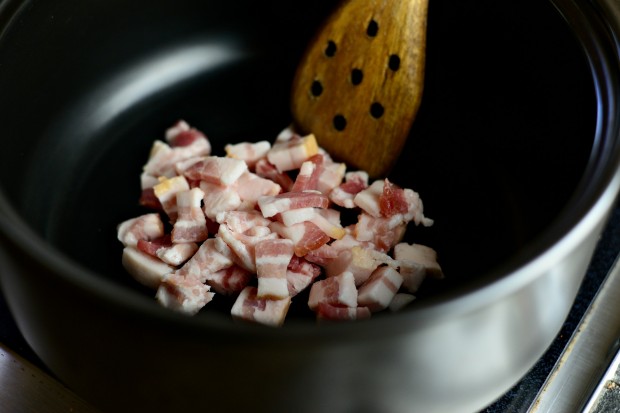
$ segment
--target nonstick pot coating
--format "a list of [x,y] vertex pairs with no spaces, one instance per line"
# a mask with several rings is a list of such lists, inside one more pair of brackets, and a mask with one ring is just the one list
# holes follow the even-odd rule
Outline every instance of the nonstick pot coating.
[[[117,223],[143,212],[137,205],[140,172],[153,139],[162,139],[164,129],[181,117],[206,133],[214,145],[214,154],[222,154],[225,142],[271,139],[291,121],[288,109],[289,89],[297,59],[333,2],[325,1],[291,5],[285,2],[245,2],[233,5],[185,0],[172,2],[129,2],[116,10],[104,2],[29,2],[1,41],[0,91],[11,99],[1,99],[4,136],[0,164],[2,189],[27,221],[56,248],[85,267],[126,286],[140,289],[120,266],[121,246],[114,236]],[[582,177],[592,149],[595,123],[595,96],[585,57],[569,28],[549,3],[532,1],[514,7],[490,0],[473,4],[430,2],[426,81],[422,106],[406,147],[390,175],[392,181],[420,192],[427,215],[437,222],[431,229],[411,228],[406,241],[426,243],[437,250],[447,277],[443,283],[427,285],[428,293],[453,288],[485,276],[494,277],[513,254],[536,239],[563,209]]]

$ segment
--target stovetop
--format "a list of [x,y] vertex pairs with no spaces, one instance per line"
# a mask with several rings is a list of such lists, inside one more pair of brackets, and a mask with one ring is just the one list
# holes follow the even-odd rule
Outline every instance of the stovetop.
[[[548,376],[558,376],[558,367],[563,365],[564,371],[572,366],[564,359],[570,355],[566,348],[572,349],[575,339],[577,329],[583,319],[588,317],[590,306],[601,286],[612,269],[620,251],[620,205],[613,212],[608,224],[602,235],[587,273],[574,304],[561,330],[552,344],[526,376],[504,395],[491,405],[484,409],[479,413],[518,412],[528,412],[533,404],[536,411],[545,411],[539,406],[547,401],[540,399],[539,393],[544,394],[548,388],[558,384],[548,382]],[[0,293],[0,342],[29,362],[51,374],[25,341],[10,314],[2,295]],[[600,402],[596,407],[586,411],[590,413],[602,413],[607,405],[616,405],[616,401],[620,402],[620,355],[614,361],[604,377],[605,368],[601,373],[599,390],[603,391]],[[620,282],[620,263],[616,268]]]

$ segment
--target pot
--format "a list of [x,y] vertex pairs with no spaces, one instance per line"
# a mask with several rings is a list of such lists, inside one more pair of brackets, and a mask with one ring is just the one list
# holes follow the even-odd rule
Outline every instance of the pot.
[[234,323],[224,308],[208,307],[192,318],[164,309],[122,269],[115,225],[138,214],[139,175],[151,142],[180,117],[205,132],[220,155],[226,142],[272,139],[290,120],[288,95],[296,63],[317,27],[335,5],[331,0],[309,2],[176,0],[37,1],[5,0],[0,4],[0,118],[3,132],[0,159],[0,285],[19,328],[34,351],[62,382],[103,411],[198,411],[465,412],[480,410],[513,386],[545,351],[559,330],[572,303],[619,190],[618,57],[618,7],[611,1],[524,1],[516,7],[506,2],[430,2],[425,95],[407,144],[389,178],[420,193],[434,227],[410,229],[406,241],[424,243],[437,250],[446,279],[426,282],[412,306],[396,314],[378,314],[363,322],[318,325],[299,304],[281,329]]

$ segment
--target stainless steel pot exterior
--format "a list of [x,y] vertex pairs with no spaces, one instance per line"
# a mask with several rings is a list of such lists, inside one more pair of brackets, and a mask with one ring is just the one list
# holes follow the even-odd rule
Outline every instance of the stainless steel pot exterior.
[[[617,80],[615,74],[609,85],[598,87],[599,117],[597,139],[608,142],[599,153],[592,154],[592,163],[569,206],[533,247],[536,252],[526,261],[517,261],[492,283],[482,283],[441,302],[434,302],[415,311],[394,314],[354,324],[313,326],[293,323],[280,331],[245,325],[232,326],[216,317],[189,319],[157,307],[150,298],[119,287],[57,251],[11,207],[12,203],[0,192],[0,284],[20,328],[29,343],[53,372],[78,394],[108,412],[244,411],[287,412],[469,412],[479,410],[502,394],[526,372],[552,342],[568,312],[620,186],[617,154],[619,125],[616,112]],[[618,72],[617,55],[592,61],[593,71],[600,83],[609,71]],[[555,2],[574,25],[582,22],[581,9],[569,1]],[[588,17],[602,17],[592,10]]]

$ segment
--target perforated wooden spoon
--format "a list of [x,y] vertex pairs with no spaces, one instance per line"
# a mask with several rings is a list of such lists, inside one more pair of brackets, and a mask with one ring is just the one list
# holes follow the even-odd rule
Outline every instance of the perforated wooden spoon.
[[314,133],[319,143],[335,158],[346,162],[354,168],[366,170],[373,178],[385,175],[397,159],[406,140],[420,104],[423,90],[428,0],[345,0],[326,21],[309,46],[298,67],[293,84],[291,109],[297,128],[304,133]]

